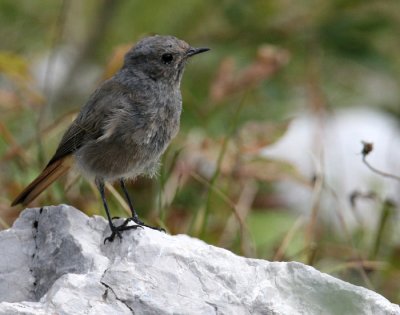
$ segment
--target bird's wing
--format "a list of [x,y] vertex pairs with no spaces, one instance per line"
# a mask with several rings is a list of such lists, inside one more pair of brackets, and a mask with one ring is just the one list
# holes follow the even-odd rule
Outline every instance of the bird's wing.
[[84,126],[80,126],[75,120],[65,133],[55,153],[51,159],[48,164],[49,165],[62,158],[74,152],[79,149],[82,145],[85,137],[88,132]]
[[132,95],[128,88],[121,84],[109,80],[103,83],[93,94],[87,103],[82,109],[78,116],[65,133],[55,153],[47,165],[49,165],[62,158],[76,151],[77,150],[88,141],[98,139],[105,136],[110,117],[115,111],[115,107],[118,107],[117,100],[122,103],[128,98],[128,95]]
[[13,206],[20,203],[27,204],[34,199],[53,182],[59,177],[66,173],[72,165],[73,161],[71,154],[90,141],[98,141],[99,139],[106,138],[112,133],[113,124],[111,123],[115,114],[115,109],[120,110],[120,108],[126,106],[126,102],[130,103],[132,93],[123,85],[110,80],[102,84],[93,94],[90,98],[87,104],[83,107],[78,116],[65,133],[54,155],[40,175],[18,195],[12,203]]

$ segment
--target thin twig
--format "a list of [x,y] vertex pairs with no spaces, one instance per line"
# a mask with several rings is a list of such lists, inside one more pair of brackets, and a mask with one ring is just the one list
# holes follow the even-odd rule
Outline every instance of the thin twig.
[[121,205],[123,209],[126,213],[130,215],[131,213],[131,212],[127,203],[121,195],[110,183],[106,183],[106,187],[110,192],[116,199]]
[[204,179],[196,173],[192,172],[190,175],[196,180],[205,185],[216,194],[227,204],[230,206],[241,227],[241,228],[245,229],[245,224],[242,219],[238,212],[236,204],[229,198],[226,194],[216,187],[211,185],[211,183]]
[[5,229],[11,228],[10,227],[0,216],[0,226],[1,226]]
[[366,155],[364,155],[362,159],[363,163],[372,171],[375,173],[384,177],[390,178],[395,180],[400,181],[400,176],[399,176],[389,173],[382,171],[372,166],[366,159]]
[[348,242],[351,246],[352,251],[352,255],[356,260],[360,262],[358,265],[355,265],[355,269],[357,270],[364,281],[366,285],[369,289],[374,290],[374,287],[365,270],[362,266],[364,259],[356,246],[352,236],[348,228],[343,214],[339,209],[345,208],[340,205],[340,199],[337,194],[335,190],[326,183],[325,182],[325,187],[332,195],[336,202],[338,206],[335,211],[338,216],[338,218]]
[[287,233],[286,234],[274,256],[273,261],[281,261],[291,241],[299,229],[304,223],[304,221],[305,221],[303,216],[300,216],[294,223]]
[[383,238],[385,229],[390,222],[391,215],[393,214],[395,206],[394,203],[389,200],[385,200],[383,203],[380,217],[375,237],[374,242],[370,256],[371,259],[375,259],[377,257],[383,242]]
[[[39,132],[39,137],[41,137],[46,134],[48,138],[51,138],[51,133],[55,132],[55,130],[59,129],[64,128],[64,120],[71,120],[76,114],[75,110],[64,114],[56,120],[51,124],[47,126]],[[22,147],[25,151],[32,146],[36,139],[35,137],[34,137],[22,142],[23,143],[13,145],[0,159],[0,165],[12,159],[20,154],[19,151]]]
[[226,152],[228,144],[232,137],[236,128],[240,114],[242,108],[245,102],[246,95],[244,95],[239,103],[239,104],[231,121],[231,125],[226,137],[225,137],[218,157],[215,171],[210,181],[210,187],[208,191],[204,216],[201,232],[200,234],[201,238],[204,238],[206,231],[208,220],[209,215],[211,210],[211,198],[214,186],[220,174],[221,170],[222,162]]
[[385,172],[378,169],[371,165],[366,159],[367,155],[368,155],[372,152],[374,147],[373,143],[365,141],[361,141],[363,147],[361,152],[362,158],[363,163],[373,172],[384,177],[390,178],[395,180],[400,181],[400,176]]
[[[316,230],[318,215],[320,209],[321,197],[323,190],[323,184],[324,180],[323,177],[323,173],[321,170],[315,178],[315,180],[312,195],[312,203],[310,219],[309,223],[306,230],[306,237],[307,243],[311,244],[315,243],[316,235]],[[307,259],[307,263],[311,266],[313,262],[312,260],[315,255],[315,251],[310,251],[309,255]],[[310,248],[314,248],[311,245]]]
[[[253,178],[253,180],[247,180],[244,185],[235,207],[237,214],[240,218],[240,222],[245,222],[247,216],[251,209],[251,206],[258,190],[258,185],[257,187],[256,182]],[[235,214],[231,214],[227,220],[223,231],[219,240],[219,244],[223,247],[227,248],[233,241],[236,236],[237,225],[235,223],[236,219]],[[242,251],[246,257],[251,257],[255,256],[255,252],[254,243],[248,240],[249,233],[245,233],[244,225],[239,225],[239,230],[241,243],[241,247]],[[248,244],[250,246],[245,246]]]

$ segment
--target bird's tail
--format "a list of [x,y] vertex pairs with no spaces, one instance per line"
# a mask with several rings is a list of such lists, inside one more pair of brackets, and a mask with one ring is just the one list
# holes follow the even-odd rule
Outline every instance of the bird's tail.
[[39,176],[24,189],[14,200],[11,205],[12,206],[19,204],[27,205],[32,201],[41,193],[51,184],[57,179],[64,174],[72,167],[73,157],[69,155],[55,161],[48,165],[46,167]]

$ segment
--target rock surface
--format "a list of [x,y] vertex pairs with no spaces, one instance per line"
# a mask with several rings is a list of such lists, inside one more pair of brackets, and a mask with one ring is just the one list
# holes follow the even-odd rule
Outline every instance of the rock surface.
[[302,264],[294,262],[275,262],[239,257],[226,250],[208,245],[201,241],[184,235],[172,236],[149,229],[138,229],[124,232],[122,241],[116,240],[112,243],[103,244],[103,240],[110,232],[106,221],[100,217],[90,217],[71,207],[63,205],[50,207],[26,209],[10,230],[0,231],[0,315],[21,314],[207,314],[394,314],[400,314],[400,308],[374,292],[342,281]]

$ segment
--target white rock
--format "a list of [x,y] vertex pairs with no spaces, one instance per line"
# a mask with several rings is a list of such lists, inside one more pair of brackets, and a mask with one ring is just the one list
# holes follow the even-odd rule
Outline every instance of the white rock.
[[[339,230],[343,233],[343,226],[339,219],[340,214],[349,228],[365,227],[375,229],[379,216],[380,200],[390,199],[400,205],[400,183],[392,179],[383,177],[373,172],[363,163],[361,154],[362,146],[361,141],[372,142],[375,148],[367,157],[368,162],[378,169],[395,175],[400,173],[400,130],[397,121],[388,114],[366,107],[337,110],[322,118],[310,113],[303,113],[294,119],[285,135],[277,142],[267,147],[263,152],[264,156],[281,161],[290,162],[305,179],[310,181],[316,175],[323,174],[324,180],[324,188],[321,193],[320,208],[322,217],[336,224]],[[283,180],[278,183],[276,188],[280,193],[281,199],[294,210],[309,214],[312,208],[314,190],[308,186],[283,176]],[[357,199],[356,209],[352,209],[350,202],[350,195],[357,191],[363,193],[375,192],[377,201],[361,198]],[[358,217],[354,216],[357,211]]]
[[364,288],[352,285],[320,272],[311,267],[295,262],[271,262],[240,257],[226,250],[208,245],[201,241],[184,235],[172,236],[149,229],[125,231],[121,242],[117,239],[112,243],[103,244],[103,240],[110,232],[106,221],[99,217],[89,218],[81,212],[69,206],[63,205],[42,208],[26,209],[11,229],[0,232],[0,315],[23,314],[231,314],[400,314],[400,308],[378,294]]

